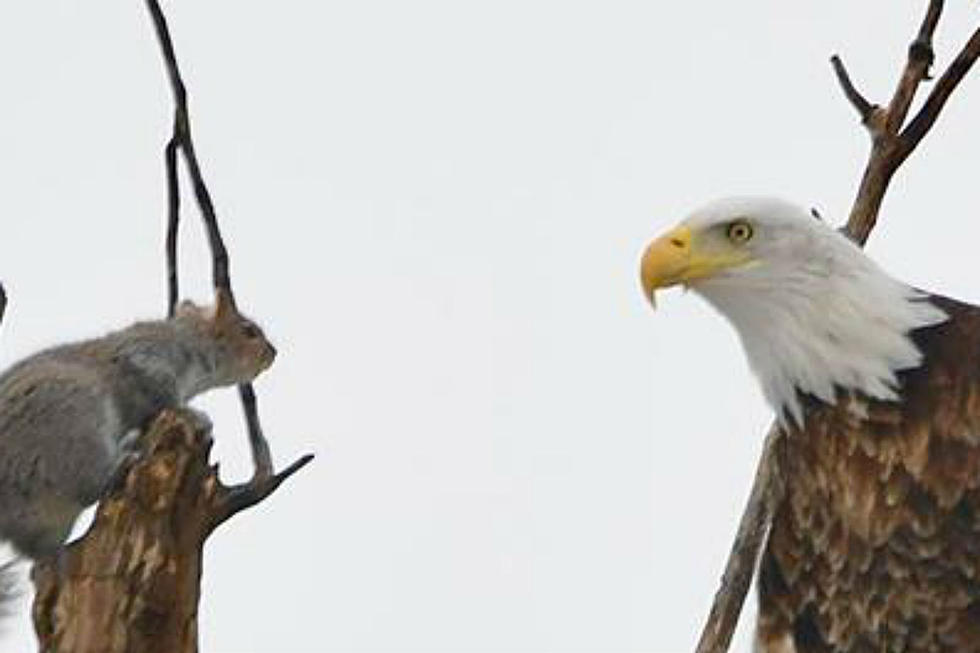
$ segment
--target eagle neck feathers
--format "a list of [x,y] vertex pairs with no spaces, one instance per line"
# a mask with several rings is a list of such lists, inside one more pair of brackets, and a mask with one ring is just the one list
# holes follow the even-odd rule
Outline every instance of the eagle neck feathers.
[[784,266],[777,264],[762,265],[741,275],[736,283],[722,279],[693,287],[731,321],[739,335],[751,367],[759,380],[766,398],[784,424],[790,420],[802,427],[805,414],[799,395],[809,395],[833,405],[842,389],[880,400],[899,400],[900,389],[898,372],[920,366],[924,357],[911,336],[914,330],[944,322],[948,315],[926,294],[889,276],[849,240],[828,229],[824,242],[814,244],[812,258]]

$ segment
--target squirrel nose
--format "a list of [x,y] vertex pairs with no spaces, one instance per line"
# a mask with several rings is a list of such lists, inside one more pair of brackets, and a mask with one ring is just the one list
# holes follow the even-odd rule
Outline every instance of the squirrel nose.
[[270,343],[269,345],[268,343],[268,351],[269,355],[270,363],[274,360],[277,354],[277,351],[275,347]]

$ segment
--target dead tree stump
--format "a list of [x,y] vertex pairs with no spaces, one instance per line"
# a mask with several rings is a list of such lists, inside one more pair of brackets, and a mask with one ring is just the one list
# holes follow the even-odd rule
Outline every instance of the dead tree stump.
[[217,465],[209,465],[210,425],[190,410],[163,411],[144,435],[143,455],[100,503],[93,523],[87,535],[66,548],[59,560],[36,563],[32,574],[36,590],[33,617],[42,653],[188,653],[197,652],[197,616],[203,545],[208,536],[227,516],[228,489],[218,481]]

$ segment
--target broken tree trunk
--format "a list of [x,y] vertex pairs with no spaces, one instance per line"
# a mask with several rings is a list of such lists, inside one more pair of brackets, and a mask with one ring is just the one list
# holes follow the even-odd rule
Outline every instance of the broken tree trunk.
[[100,503],[92,526],[86,536],[66,548],[60,560],[34,564],[33,577],[37,592],[32,613],[42,653],[191,653],[197,651],[197,616],[203,547],[206,537],[228,516],[229,489],[218,482],[217,465],[209,465],[210,425],[191,410],[164,411],[146,432],[142,455],[122,480]]

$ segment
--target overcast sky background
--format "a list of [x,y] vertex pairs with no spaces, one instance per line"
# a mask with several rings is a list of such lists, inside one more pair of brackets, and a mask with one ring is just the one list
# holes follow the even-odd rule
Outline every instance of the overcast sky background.
[[[233,258],[233,276],[241,305],[261,321],[281,352],[275,365],[257,384],[265,427],[280,466],[311,450],[318,459],[266,502],[229,522],[208,543],[200,624],[202,651],[684,651],[692,648],[722,569],[770,417],[730,327],[694,295],[666,294],[654,315],[637,289],[638,256],[648,239],[709,198],[732,193],[771,193],[811,205],[836,224],[847,213],[865,157],[868,139],[834,83],[827,57],[840,51],[862,89],[879,102],[887,99],[926,1],[875,2],[465,2],[186,1],[165,3],[191,97],[197,145]],[[164,310],[162,149],[170,126],[170,97],[143,2],[48,0],[0,4],[0,274],[12,299],[0,335],[0,363],[5,365],[43,346],[100,333]],[[980,232],[980,75],[959,90],[933,132],[895,179],[868,251],[889,270],[911,283],[973,301],[980,300],[976,242]],[[215,421],[215,457],[230,480],[246,476],[249,460],[234,391],[223,391],[198,402]],[[194,213],[186,213],[181,276],[188,296],[208,299],[208,263]],[[974,3],[951,2],[938,31],[937,61],[947,62],[980,20]],[[0,638],[3,650],[30,650],[33,637],[24,611]],[[745,618],[736,650],[750,649]]]

